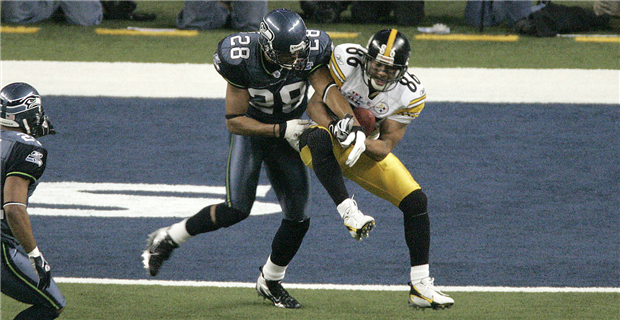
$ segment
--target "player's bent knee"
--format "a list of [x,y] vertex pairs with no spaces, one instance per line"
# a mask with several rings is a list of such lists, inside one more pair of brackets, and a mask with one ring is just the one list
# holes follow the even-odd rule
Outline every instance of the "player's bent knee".
[[317,163],[321,162],[330,157],[333,157],[333,149],[332,145],[331,136],[326,130],[316,128],[308,133],[307,145],[310,150],[312,156],[313,162]]
[[301,221],[296,221],[285,219],[282,220],[282,224],[284,225],[291,230],[299,234],[304,235],[306,234],[309,228],[310,223],[310,219],[309,218]]
[[217,204],[215,215],[216,219],[216,223],[219,227],[223,227],[225,228],[233,225],[245,219],[249,216],[250,212],[243,212],[240,210],[230,207],[225,204]]
[[406,215],[410,215],[415,216],[425,214],[427,213],[427,197],[421,189],[417,189],[412,192],[403,199],[399,205],[399,209]]
[[328,131],[317,127],[312,130],[308,132],[308,142],[309,146],[314,147],[322,146],[326,145],[330,146],[330,150],[331,148],[331,136]]
[[313,153],[314,152],[323,148],[328,148],[331,150],[332,146],[331,141],[331,137],[330,133],[326,130],[320,127],[314,127],[304,132],[300,138],[300,150],[307,145]]

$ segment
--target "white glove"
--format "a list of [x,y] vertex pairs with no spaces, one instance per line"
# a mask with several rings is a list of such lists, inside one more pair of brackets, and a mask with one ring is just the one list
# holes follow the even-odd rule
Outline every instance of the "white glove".
[[361,126],[354,126],[349,134],[346,138],[341,144],[345,148],[350,146],[354,142],[353,147],[345,163],[347,165],[352,168],[361,155],[366,149],[365,140],[366,140],[366,136],[362,130]]
[[310,127],[310,121],[308,120],[297,119],[293,119],[280,124],[280,137],[286,139],[291,146],[297,151],[299,151],[299,138],[306,129]]
[[47,289],[50,285],[51,279],[51,269],[49,265],[40,252],[36,246],[35,249],[28,253],[29,259],[33,268],[36,272],[39,278],[37,286],[38,289],[43,290]]
[[348,114],[346,114],[343,119],[337,120],[332,121],[329,125],[329,130],[333,137],[334,137],[341,143],[346,140],[350,133],[354,123],[353,116]]

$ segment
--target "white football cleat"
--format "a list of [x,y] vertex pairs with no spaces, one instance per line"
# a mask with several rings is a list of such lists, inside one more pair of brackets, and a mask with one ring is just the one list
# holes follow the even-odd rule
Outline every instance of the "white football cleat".
[[338,205],[337,209],[341,217],[343,218],[345,227],[347,228],[354,239],[361,241],[369,236],[369,232],[375,227],[375,220],[371,216],[365,215],[359,210],[356,201],[350,198],[348,198]]
[[409,283],[410,288],[409,301],[409,305],[415,308],[421,308],[444,309],[449,308],[454,304],[454,300],[452,298],[438,290],[434,285],[434,279],[430,277],[426,277],[416,284]]

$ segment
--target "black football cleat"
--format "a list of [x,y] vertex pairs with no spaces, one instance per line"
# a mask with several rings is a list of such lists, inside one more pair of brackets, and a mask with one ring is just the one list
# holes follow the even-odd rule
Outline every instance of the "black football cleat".
[[160,268],[164,261],[168,259],[174,249],[180,247],[172,240],[167,231],[170,228],[166,227],[157,230],[148,236],[146,248],[142,255],[144,268],[148,270],[150,275],[154,277],[158,274]]
[[276,281],[266,280],[261,272],[256,285],[256,289],[259,295],[265,299],[269,299],[276,307],[296,309],[301,308],[301,304],[288,293],[282,286],[280,281]]

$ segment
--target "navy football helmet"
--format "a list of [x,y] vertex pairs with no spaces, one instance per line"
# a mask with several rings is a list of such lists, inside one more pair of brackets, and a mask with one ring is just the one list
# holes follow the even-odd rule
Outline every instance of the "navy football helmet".
[[306,32],[306,27],[302,18],[295,12],[285,9],[276,9],[265,15],[260,25],[260,35],[259,42],[267,58],[273,63],[277,64],[281,67],[286,69],[301,70],[305,68],[309,52],[309,41]]
[[400,81],[407,71],[410,54],[410,48],[409,41],[402,33],[395,29],[388,29],[386,30],[381,30],[371,37],[367,45],[367,51],[364,58],[364,77],[368,85],[379,91],[387,91],[393,89],[398,81]]
[[1,105],[0,118],[0,124],[7,127],[20,128],[26,133],[36,138],[49,134],[55,134],[55,131],[49,121],[48,117],[44,115],[43,108],[41,104],[41,98],[37,90],[29,84],[19,82],[12,83],[4,87],[0,92],[0,101]]

